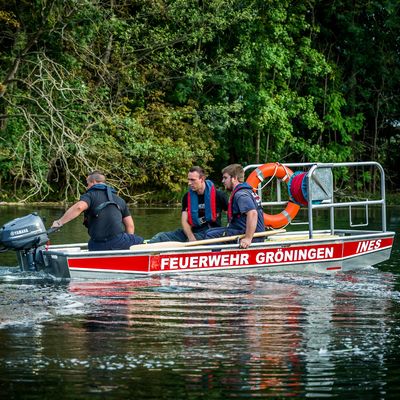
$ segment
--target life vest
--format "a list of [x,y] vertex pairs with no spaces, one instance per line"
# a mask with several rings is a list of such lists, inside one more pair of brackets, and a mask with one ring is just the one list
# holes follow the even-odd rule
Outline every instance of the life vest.
[[97,218],[102,210],[108,206],[111,205],[116,206],[121,212],[121,209],[119,205],[113,200],[112,193],[116,193],[115,189],[114,189],[107,185],[103,184],[95,184],[90,188],[86,191],[88,192],[96,190],[101,190],[106,191],[107,196],[108,200],[98,205],[91,211],[91,215]]
[[252,196],[253,201],[257,208],[261,208],[261,201],[258,195],[254,192],[252,187],[247,183],[246,182],[244,183],[239,183],[234,189],[231,194],[228,205],[228,213],[227,211],[228,217],[228,222],[232,221],[233,215],[233,202],[235,194],[240,190],[246,189],[249,190]]
[[212,181],[206,179],[205,183],[206,185],[204,195],[205,215],[204,219],[199,217],[199,211],[198,194],[189,188],[188,196],[187,200],[188,200],[187,210],[188,214],[188,221],[191,226],[200,226],[206,222],[215,222],[217,219],[216,194],[216,190],[214,185]]

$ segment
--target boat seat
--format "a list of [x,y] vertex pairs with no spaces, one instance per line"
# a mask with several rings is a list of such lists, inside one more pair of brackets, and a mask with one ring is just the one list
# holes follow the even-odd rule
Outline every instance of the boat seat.
[[321,233],[319,234],[315,234],[312,239],[309,239],[309,235],[307,234],[295,235],[279,235],[271,236],[266,240],[273,241],[292,241],[311,240],[328,239],[332,239],[339,238],[339,235],[332,235],[328,233]]

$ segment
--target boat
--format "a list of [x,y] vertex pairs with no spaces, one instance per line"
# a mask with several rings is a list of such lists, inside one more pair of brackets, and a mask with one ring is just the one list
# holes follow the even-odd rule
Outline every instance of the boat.
[[[286,271],[333,273],[355,270],[379,264],[390,258],[395,232],[387,230],[386,221],[385,176],[382,166],[374,161],[362,162],[334,163],[274,163],[249,165],[245,169],[249,175],[247,179],[261,198],[264,210],[285,207],[279,214],[264,214],[268,230],[257,234],[265,237],[262,242],[252,243],[248,249],[240,249],[238,240],[240,236],[220,238],[194,242],[166,242],[132,246],[130,250],[88,251],[86,242],[58,245],[48,245],[48,237],[54,230],[45,228],[43,221],[36,212],[11,221],[2,227],[0,238],[1,251],[15,250],[21,271],[42,272],[61,279],[89,278],[97,279],[118,277],[122,279],[152,275],[253,270],[269,272]],[[379,182],[380,192],[371,199],[340,197],[334,187],[335,175],[355,169],[369,171]],[[275,199],[263,201],[263,186],[275,181],[276,185],[273,190]],[[337,226],[337,213],[341,209],[348,210],[348,226]],[[316,213],[326,212],[323,226],[316,226]],[[283,184],[288,187],[288,199],[284,199]],[[296,216],[301,207],[304,218]],[[294,173],[291,169],[301,169]],[[358,221],[360,212],[363,217]]]

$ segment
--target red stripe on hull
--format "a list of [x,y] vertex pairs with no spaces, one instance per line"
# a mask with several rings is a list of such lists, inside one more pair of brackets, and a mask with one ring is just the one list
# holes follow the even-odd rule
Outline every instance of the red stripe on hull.
[[[282,247],[253,248],[248,250],[206,251],[191,253],[181,253],[145,255],[108,256],[68,257],[68,266],[72,269],[81,271],[92,270],[113,272],[152,273],[195,271],[217,269],[231,269],[255,267],[273,267],[290,265],[294,264],[321,263],[329,262],[334,263],[353,257],[366,255],[391,248],[393,241],[393,237],[389,238],[361,240],[298,246],[291,245]],[[331,264],[326,270],[342,270],[341,266]]]
[[342,259],[342,252],[343,246],[341,242],[335,244],[331,244],[312,246],[295,246],[280,248],[253,249],[249,250],[217,252],[206,252],[191,254],[173,254],[154,256],[151,258],[150,271],[165,272],[184,270],[192,270],[245,267],[268,266],[266,267],[293,264],[308,262],[321,262]]
[[393,237],[389,238],[377,239],[373,239],[354,241],[344,242],[344,249],[343,256],[346,257],[354,256],[363,254],[392,247],[394,239]]
[[69,268],[78,269],[80,270],[91,269],[114,271],[137,272],[149,272],[149,255],[143,256],[134,255],[136,256],[127,256],[99,257],[77,258],[68,258],[68,264]]

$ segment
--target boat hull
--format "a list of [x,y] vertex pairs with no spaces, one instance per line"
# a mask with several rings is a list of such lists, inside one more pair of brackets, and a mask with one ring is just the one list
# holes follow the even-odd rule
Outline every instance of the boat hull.
[[237,244],[233,245],[205,246],[197,248],[168,248],[134,251],[89,252],[78,247],[50,248],[42,252],[46,267],[45,271],[59,278],[97,277],[97,278],[117,276],[124,278],[136,275],[147,275],[212,272],[221,271],[260,270],[267,272],[284,271],[315,272],[329,273],[359,269],[377,264],[389,259],[394,238],[393,232],[364,235],[357,237],[335,237],[326,239],[288,240],[283,236],[277,240],[254,244],[248,249],[239,249]]

